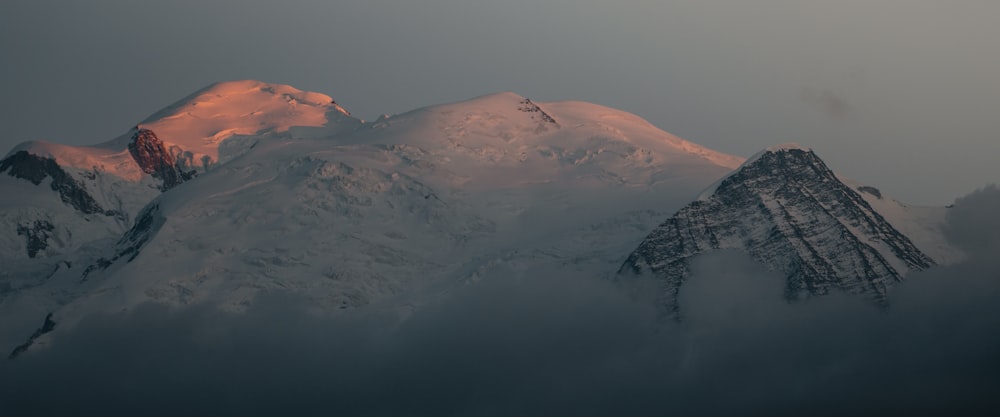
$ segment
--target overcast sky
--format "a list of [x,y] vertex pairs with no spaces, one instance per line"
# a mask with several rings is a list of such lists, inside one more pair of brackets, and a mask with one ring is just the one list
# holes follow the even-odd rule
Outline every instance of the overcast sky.
[[1000,56],[998,52],[1000,3],[992,0],[778,0],[730,1],[448,0],[395,1],[361,0],[263,2],[258,0],[96,1],[0,1],[0,153],[25,140],[40,139],[72,144],[92,144],[113,138],[155,111],[214,81],[255,78],[328,94],[356,115],[366,119],[507,89],[539,101],[580,99],[636,113],[667,131],[717,150],[747,156],[768,145],[794,141],[813,148],[837,171],[912,204],[945,204],[987,183],[1000,182]]

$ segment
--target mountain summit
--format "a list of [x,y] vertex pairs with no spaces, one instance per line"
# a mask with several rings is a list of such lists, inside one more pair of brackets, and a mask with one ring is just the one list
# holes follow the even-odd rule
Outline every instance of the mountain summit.
[[362,123],[326,94],[303,91],[287,85],[266,83],[250,80],[215,83],[159,111],[138,124],[138,128],[155,132],[168,146],[175,146],[183,150],[178,159],[186,160],[188,166],[199,168],[239,156],[252,141],[240,141],[235,139],[265,136],[328,136],[340,130],[351,130]]
[[0,322],[0,347],[25,352],[91,313],[127,309],[150,302],[179,307],[204,303],[227,310],[242,310],[261,292],[292,292],[330,309],[382,309],[403,315],[439,294],[492,277],[500,279],[568,268],[585,273],[612,274],[633,244],[671,212],[744,159],[711,150],[672,135],[629,113],[585,102],[539,102],[508,92],[422,108],[368,122],[353,118],[327,95],[252,80],[211,85],[156,113],[113,140],[82,148],[37,141],[19,145],[0,165],[0,195],[20,197],[0,200],[0,315],[19,318]]
[[688,278],[690,261],[696,255],[718,249],[735,249],[745,252],[771,270],[786,276],[785,296],[790,300],[837,290],[867,295],[878,303],[886,303],[886,291],[893,283],[901,281],[908,272],[930,268],[935,262],[869,204],[861,193],[866,190],[880,200],[882,195],[871,187],[862,187],[860,192],[841,181],[812,150],[791,144],[767,149],[750,158],[734,172],[704,192],[700,198],[681,210],[650,233],[620,268],[619,274],[637,274],[650,273],[662,280],[666,302],[676,312],[677,296],[684,281]]
[[[7,220],[21,231],[13,241],[28,239],[33,249],[26,252],[14,249],[0,255],[0,259],[18,258],[19,254],[27,254],[29,258],[79,253],[81,244],[94,240],[115,239],[128,229],[144,206],[162,192],[174,188],[221,163],[245,153],[262,141],[287,139],[291,137],[324,137],[358,129],[363,124],[325,94],[301,91],[290,86],[247,80],[216,83],[200,90],[152,115],[117,138],[90,146],[70,146],[42,141],[31,141],[18,144],[0,163],[0,171],[17,180],[25,180],[37,185],[45,182],[63,204],[53,203],[46,192],[17,193],[22,199],[17,214]],[[36,228],[44,232],[28,232]],[[7,237],[0,234],[0,241]]]
[[539,102],[508,92],[426,107],[368,122],[353,118],[328,96],[253,80],[212,84],[153,115],[113,140],[84,148],[36,141],[22,144],[0,161],[0,287],[0,316],[16,318],[0,321],[0,347],[15,355],[32,350],[92,313],[127,310],[147,302],[180,307],[199,304],[242,312],[261,293],[288,291],[329,310],[363,309],[405,318],[413,311],[458,288],[487,280],[529,279],[556,274],[608,278],[635,273],[660,277],[664,305],[676,311],[676,298],[693,256],[717,249],[738,249],[788,278],[785,293],[790,300],[844,289],[885,303],[887,289],[908,274],[955,258],[939,230],[946,208],[921,209],[905,206],[870,188],[839,178],[811,150],[791,144],[770,148],[747,160],[708,149],[670,134],[629,113],[581,101]]

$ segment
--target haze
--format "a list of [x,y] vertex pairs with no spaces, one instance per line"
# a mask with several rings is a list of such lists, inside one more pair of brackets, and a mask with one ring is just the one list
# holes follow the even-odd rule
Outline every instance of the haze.
[[663,129],[710,148],[745,156],[776,143],[797,142],[812,148],[838,172],[912,204],[945,204],[987,183],[1000,182],[997,110],[1000,106],[1000,54],[996,54],[1000,2],[909,0],[810,2],[787,0],[674,2],[630,0],[607,2],[558,0],[493,2],[446,0],[402,2],[367,0],[261,2],[236,0],[153,2],[115,1],[12,1],[0,3],[0,126],[0,149],[4,152],[23,140],[43,139],[67,144],[90,144],[111,139],[159,109],[213,81],[254,78],[326,93],[362,119],[509,89],[538,101],[577,99],[635,112]]

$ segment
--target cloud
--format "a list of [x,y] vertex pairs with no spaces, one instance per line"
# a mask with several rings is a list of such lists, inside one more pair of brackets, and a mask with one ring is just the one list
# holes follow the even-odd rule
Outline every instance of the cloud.
[[[785,414],[836,415],[864,413],[909,414],[992,414],[1000,410],[1000,332],[1000,260],[976,250],[967,262],[914,274],[893,289],[888,312],[875,308],[859,297],[838,294],[789,303],[782,298],[783,279],[767,272],[741,253],[721,252],[699,257],[680,296],[685,322],[661,322],[648,294],[648,283],[614,282],[553,270],[489,277],[420,308],[406,321],[370,313],[322,314],[295,298],[277,295],[265,297],[243,315],[222,313],[205,306],[172,311],[152,304],[128,312],[90,317],[55,338],[49,346],[0,365],[0,400],[5,416],[86,414],[115,415],[470,415],[666,415]],[[996,189],[986,189],[958,201],[964,215],[951,218],[957,238],[971,247],[983,237],[962,227],[990,221]]]
[[632,302],[607,281],[554,279],[491,281],[421,310],[401,326],[382,318],[363,315],[322,316],[311,313],[296,298],[268,297],[244,315],[221,314],[206,307],[173,312],[157,306],[144,306],[132,312],[92,317],[56,340],[51,348],[32,352],[4,365],[0,381],[3,403],[17,415],[59,415],[95,412],[102,415],[244,414],[249,415],[301,414],[310,415],[525,415],[627,411],[630,405],[616,403],[635,387],[641,397],[653,397],[654,388],[619,384],[627,377],[645,378],[647,361],[660,353],[649,351],[657,337],[651,306]]
[[1000,215],[1000,189],[994,184],[982,188],[968,195],[956,200],[954,206],[948,211],[948,223],[947,236],[952,242],[966,250],[981,255],[1000,254]]
[[850,113],[851,107],[849,103],[841,96],[827,89],[818,90],[806,87],[801,89],[799,95],[800,99],[814,108],[823,112],[829,116],[836,119],[842,119]]

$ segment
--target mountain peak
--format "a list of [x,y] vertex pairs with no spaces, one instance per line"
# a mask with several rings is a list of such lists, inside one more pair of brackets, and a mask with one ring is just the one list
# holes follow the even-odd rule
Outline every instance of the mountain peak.
[[[766,148],[748,158],[731,173],[721,178],[706,189],[698,196],[697,200],[704,201],[712,197],[722,185],[731,180],[731,177],[735,176],[746,170],[757,172],[762,172],[776,169],[780,166],[797,165],[805,164],[810,165],[816,165],[819,171],[829,171],[825,164],[811,149],[795,143],[787,143]],[[755,168],[760,165],[767,165],[768,169],[762,170]]]
[[464,112],[483,112],[496,115],[516,115],[516,112],[528,113],[531,115],[530,119],[553,124],[558,124],[543,108],[528,98],[513,92],[505,91],[480,96],[470,99],[454,103],[430,106],[423,109],[432,109],[443,112],[453,112],[457,110]]
[[268,136],[326,137],[342,131],[355,129],[364,122],[355,118],[326,94],[303,91],[287,85],[266,83],[253,80],[243,80],[214,83],[160,110],[133,127],[125,134],[109,141],[89,146],[72,146],[42,141],[29,141],[17,145],[6,157],[22,151],[41,157],[54,159],[60,166],[83,170],[98,167],[130,181],[140,181],[148,169],[136,167],[128,162],[132,158],[128,147],[133,145],[136,132],[148,132],[160,142],[156,147],[163,147],[187,171],[207,168],[211,164],[224,161],[243,153],[256,142],[259,137]]
[[[178,113],[179,109],[199,105],[230,106],[235,102],[250,99],[257,101],[271,97],[281,98],[288,102],[294,101],[305,105],[322,106],[336,103],[331,97],[323,93],[304,91],[289,85],[270,83],[254,80],[237,80],[216,82],[196,91],[148,117],[143,123],[151,123]],[[339,106],[340,105],[331,106],[346,115],[351,115],[348,111]]]
[[214,83],[157,112],[138,125],[137,128],[153,131],[165,144],[178,146],[186,152],[196,155],[195,160],[207,159],[210,163],[220,161],[220,146],[223,141],[234,136],[244,136],[286,132],[293,127],[318,128],[335,128],[344,123],[354,126],[361,123],[329,96],[321,93],[303,91],[287,85],[267,83],[251,80]]
[[805,156],[810,154],[815,158],[815,154],[811,148],[805,147],[796,143],[785,143],[768,147],[756,153],[745,160],[737,170],[747,166],[753,165],[763,158],[772,161],[773,155],[780,154],[793,154],[793,156]]
[[[813,151],[802,147],[784,145],[763,151],[703,193],[699,199],[681,210],[650,234],[622,266],[622,271],[649,271],[665,279],[668,296],[675,297],[680,286],[687,278],[689,260],[699,254],[718,249],[737,249],[745,252],[773,270],[787,277],[786,296],[791,299],[827,293],[836,289],[867,295],[880,303],[884,303],[887,289],[910,271],[926,269],[935,263],[875,210],[857,191],[842,182]],[[670,297],[667,304],[676,307],[676,300]]]
[[811,151],[812,149],[793,142],[792,142],[771,146],[765,149],[763,152],[779,152],[793,150]]

